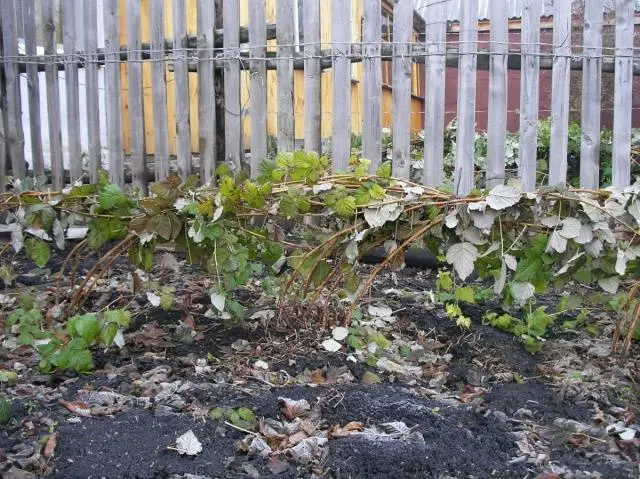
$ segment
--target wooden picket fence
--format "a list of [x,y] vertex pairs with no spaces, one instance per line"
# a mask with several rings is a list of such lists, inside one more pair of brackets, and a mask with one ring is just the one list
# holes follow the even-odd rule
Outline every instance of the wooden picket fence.
[[[141,44],[139,0],[104,0],[101,13],[93,0],[84,2],[83,19],[74,14],[77,0],[62,0],[62,23],[56,24],[56,0],[2,0],[1,4],[2,122],[0,136],[0,172],[9,161],[14,178],[26,177],[24,129],[20,95],[28,95],[32,169],[36,175],[46,174],[42,148],[41,101],[46,101],[51,183],[55,189],[84,176],[94,182],[102,165],[101,128],[105,128],[109,177],[119,186],[128,181],[145,193],[149,180],[162,180],[170,172],[169,127],[176,129],[177,169],[182,178],[194,172],[194,153],[191,148],[189,71],[198,71],[199,172],[203,182],[209,181],[217,163],[225,161],[238,171],[245,166],[256,177],[260,163],[267,155],[267,70],[277,70],[277,145],[280,152],[294,149],[293,70],[304,69],[304,149],[321,151],[321,71],[333,70],[331,155],[334,170],[346,170],[351,152],[351,64],[362,61],[363,156],[372,160],[372,170],[381,162],[381,123],[382,62],[393,62],[393,173],[398,178],[410,177],[410,115],[412,63],[425,63],[424,182],[437,187],[444,179],[445,68],[454,60],[458,66],[455,192],[466,196],[474,186],[474,160],[476,81],[478,63],[488,59],[490,76],[488,148],[485,184],[492,187],[505,181],[505,142],[507,131],[507,72],[517,55],[521,68],[519,176],[525,190],[535,189],[540,67],[552,61],[553,78],[552,123],[549,184],[566,183],[571,69],[582,69],[582,128],[580,184],[586,188],[598,188],[602,68],[615,70],[613,160],[613,185],[623,187],[630,183],[632,81],[635,70],[634,28],[635,24],[634,0],[615,1],[616,49],[605,56],[602,46],[603,0],[586,0],[583,44],[572,47],[572,2],[556,0],[553,15],[553,52],[541,54],[540,27],[543,0],[523,0],[521,44],[518,53],[509,52],[508,0],[491,0],[491,40],[487,51],[478,49],[478,3],[474,0],[463,1],[459,45],[447,45],[446,0],[426,0],[422,15],[427,20],[423,41],[411,41],[414,17],[413,0],[394,0],[393,43],[381,42],[381,0],[365,0],[361,42],[354,42],[350,1],[331,0],[331,48],[322,50],[320,31],[320,0],[302,0],[304,43],[295,43],[294,0],[277,0],[276,25],[265,21],[265,0],[249,0],[249,28],[241,28],[239,0],[197,0],[198,33],[189,37],[185,24],[185,0],[172,0],[173,39],[165,39],[164,0],[151,0],[151,42]],[[246,153],[242,139],[241,70],[249,70],[250,149]],[[152,64],[153,123],[144,124],[142,72],[145,63]],[[170,61],[175,77],[175,126],[168,123],[166,66]],[[128,89],[131,148],[125,153],[123,146],[121,91]],[[150,174],[144,145],[146,128],[154,128],[154,174]],[[106,123],[100,123],[98,73],[104,69]],[[67,162],[63,159],[61,115],[67,115],[69,145]],[[127,44],[120,45],[120,21],[122,4],[126,5]],[[39,7],[44,28],[43,45],[37,45],[35,7]],[[223,71],[224,105],[216,104],[215,81]],[[65,72],[66,111],[61,111],[59,69]],[[224,120],[224,154],[216,138],[216,118]],[[84,69],[85,96],[79,96],[78,70]],[[104,28],[104,47],[98,48],[97,27],[101,21]],[[87,128],[86,152],[81,146],[79,125]],[[120,65],[128,64],[127,86],[121,84]],[[39,73],[46,75],[46,92],[39,91]],[[20,75],[28,77],[26,91],[20,87]],[[80,103],[85,102],[86,117],[80,117]],[[216,18],[222,15],[222,28],[216,29]],[[275,56],[267,47],[275,40]],[[125,164],[130,165],[130,180],[125,174]],[[55,41],[62,37],[62,50]],[[83,24],[82,38],[76,33]],[[18,48],[23,38],[24,53]]]

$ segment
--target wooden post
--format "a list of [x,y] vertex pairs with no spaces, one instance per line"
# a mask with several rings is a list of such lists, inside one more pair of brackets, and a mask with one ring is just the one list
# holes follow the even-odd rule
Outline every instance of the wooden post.
[[106,94],[107,140],[109,159],[109,173],[111,182],[120,187],[124,188],[124,171],[123,150],[120,109],[121,105],[120,64],[119,52],[120,48],[119,41],[119,0],[104,0],[105,42],[105,50],[106,70],[105,74]]
[[410,147],[411,86],[412,62],[408,55],[410,50],[409,44],[411,34],[413,30],[413,3],[408,0],[395,0],[393,20],[393,39],[394,47],[393,70],[393,89],[392,93],[393,107],[393,173],[395,177],[406,180],[410,179],[411,168]]
[[567,176],[568,135],[570,102],[571,23],[572,9],[571,2],[556,2],[554,6],[554,35],[553,39],[554,59],[552,75],[551,127],[549,177],[549,185],[565,185]]
[[259,169],[261,162],[267,159],[267,73],[265,61],[261,59],[266,57],[266,31],[265,0],[250,0],[249,19],[249,36],[251,57],[255,59],[250,62],[250,70],[251,78],[250,82],[251,140],[251,177],[256,178],[259,174]]
[[351,2],[343,0],[332,0],[331,8],[332,16],[332,27],[333,82],[332,87],[333,91],[332,122],[332,163],[334,171],[343,171],[347,170],[350,157],[351,133],[351,66],[350,59],[346,56],[350,53],[351,31]]
[[96,2],[87,2],[83,5],[84,27],[85,53],[87,60],[85,67],[88,143],[89,177],[91,182],[95,184],[98,180],[99,172],[102,167],[102,158],[100,128],[99,103],[99,88],[97,57],[97,13]]
[[128,60],[128,100],[131,134],[131,153],[130,158],[132,170],[133,186],[140,191],[141,196],[146,196],[148,191],[147,185],[144,113],[144,102],[142,72],[141,37],[140,23],[141,13],[139,0],[127,0],[126,10],[127,46],[129,51]]
[[304,48],[305,56],[310,56],[304,60],[304,103],[305,113],[304,142],[305,150],[315,152],[320,156],[322,152],[321,145],[321,80],[320,57],[321,50],[320,7],[320,0],[304,0],[303,26],[304,36]]
[[175,76],[176,118],[177,157],[179,174],[182,179],[186,179],[192,172],[192,160],[190,124],[189,84],[187,50],[186,9],[185,0],[173,0],[173,24],[175,64],[174,74]]
[[505,150],[507,127],[507,104],[508,80],[507,60],[509,36],[509,25],[507,0],[492,0],[491,5],[491,30],[490,37],[491,41],[490,76],[489,86],[487,159],[486,168],[486,187],[490,189],[505,182]]
[[[45,69],[47,108],[49,139],[53,185],[54,189],[59,190],[64,186],[64,169],[62,143],[60,95],[59,88],[58,66],[54,63],[47,63]],[[55,26],[56,12],[56,0],[42,0],[41,6],[42,10],[41,16],[44,29],[44,49],[45,55],[56,55]]]
[[595,189],[599,187],[600,133],[601,103],[601,69],[603,14],[602,0],[585,0],[583,67],[582,100],[582,112],[581,123],[582,127],[580,165],[580,187]]
[[454,191],[456,195],[465,196],[469,194],[473,188],[474,172],[475,128],[476,82],[477,60],[478,14],[478,4],[476,0],[462,2],[462,8],[460,30],[460,56],[458,82],[458,96],[457,115],[458,121],[455,168],[455,178]]
[[[32,164],[35,176],[39,177],[44,175],[44,162],[42,140],[40,105],[40,95],[38,65],[34,63],[27,64],[27,90],[29,106],[30,132]],[[36,23],[35,0],[23,0],[23,23],[25,42],[25,52],[27,56],[33,56],[37,55],[36,31]]]
[[634,0],[618,0],[616,4],[616,55],[614,109],[613,145],[612,162],[612,183],[614,187],[623,188],[629,185],[631,180],[630,169],[631,157],[630,159],[632,116],[633,59],[634,35]]
[[65,55],[65,78],[68,142],[70,178],[72,184],[83,176],[80,136],[79,81],[77,57],[76,12],[76,0],[62,0],[62,7],[63,44]]
[[278,132],[277,139],[279,151],[293,151],[295,143],[293,95],[293,78],[294,30],[293,26],[294,16],[294,0],[278,0],[276,10],[277,34],[277,55],[278,59],[277,78],[277,126]]
[[151,0],[150,5],[151,32],[152,88],[154,144],[155,181],[163,181],[169,174],[169,156],[167,110],[167,93],[164,48],[164,0]]
[[541,0],[527,0],[524,5],[522,25],[522,60],[523,66],[521,76],[520,113],[520,121],[519,178],[525,192],[535,190],[536,183],[538,115],[539,101],[539,62],[540,16],[542,12],[542,5]]
[[198,87],[199,95],[198,99],[200,178],[202,183],[209,183],[214,176],[216,157],[216,144],[214,70],[213,58],[214,54],[215,18],[214,4],[212,0],[198,0],[198,45],[199,51],[198,56],[199,60],[198,67]]
[[12,174],[15,179],[24,180],[26,174],[24,150],[24,135],[22,125],[22,118],[20,97],[20,78],[15,59],[18,53],[17,21],[14,0],[2,0],[0,4],[0,13],[2,17],[2,38],[4,54],[8,59],[4,64],[7,118],[7,123],[5,127],[6,140],[8,144],[8,151],[12,164]]
[[225,151],[226,161],[236,174],[241,171],[242,145],[242,135],[240,93],[240,69],[238,56],[239,52],[239,25],[240,21],[239,2],[235,0],[224,0],[223,8],[224,49],[227,56],[224,65],[224,94],[225,120],[224,124],[225,138]]
[[380,56],[381,28],[381,0],[369,0],[364,2],[364,15],[362,45],[363,56],[362,97],[362,128],[363,158],[370,160],[372,173],[376,170],[382,160],[381,133],[382,70],[382,64]]

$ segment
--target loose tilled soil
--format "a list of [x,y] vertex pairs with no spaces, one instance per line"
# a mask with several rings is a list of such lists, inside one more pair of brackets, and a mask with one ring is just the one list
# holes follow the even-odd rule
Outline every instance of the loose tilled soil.
[[[135,316],[122,350],[94,351],[96,370],[92,375],[81,376],[69,373],[40,374],[36,356],[30,348],[17,347],[7,334],[0,350],[0,369],[18,372],[17,383],[0,383],[0,391],[11,399],[13,418],[0,429],[0,472],[8,479],[40,477],[61,478],[342,478],[638,478],[640,453],[638,347],[627,361],[607,356],[613,318],[595,314],[591,322],[599,332],[593,337],[584,332],[553,332],[540,354],[530,355],[514,337],[482,324],[482,313],[491,306],[463,308],[474,322],[470,330],[459,330],[429,298],[435,272],[412,270],[385,274],[377,281],[366,305],[390,306],[394,314],[377,327],[393,345],[385,351],[368,346],[380,358],[376,364],[344,346],[338,352],[330,353],[319,344],[330,337],[312,311],[302,314],[289,308],[280,322],[261,311],[273,310],[256,283],[237,295],[247,309],[247,324],[231,326],[211,315],[207,289],[214,283],[195,268],[166,256],[151,276],[156,285],[143,281],[144,288],[174,287],[175,303],[169,313],[150,305],[144,292],[132,295],[129,267],[123,260],[91,295],[87,310],[127,306]],[[278,398],[307,401],[316,414],[314,432],[306,435],[328,437],[327,443],[310,451],[306,461],[289,452],[259,455],[246,445],[261,434],[209,416],[211,408],[250,408],[258,419],[283,420]],[[10,296],[28,286],[42,301],[53,300],[55,292],[51,271],[38,271],[27,259],[16,257],[17,282],[4,293]],[[178,454],[176,439],[191,429],[203,448],[196,456]],[[375,435],[362,433],[386,423],[403,423],[400,433]],[[87,256],[78,265],[78,274],[86,272],[96,258]],[[53,259],[53,273],[60,264],[62,257]],[[349,423],[358,424],[354,433],[347,431]]]

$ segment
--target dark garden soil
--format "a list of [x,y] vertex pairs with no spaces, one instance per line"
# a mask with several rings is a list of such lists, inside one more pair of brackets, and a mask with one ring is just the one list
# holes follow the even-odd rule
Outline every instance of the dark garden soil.
[[[145,292],[132,293],[129,267],[123,259],[92,294],[87,310],[125,306],[135,313],[123,349],[94,350],[96,369],[91,376],[66,373],[40,374],[37,357],[30,348],[16,347],[8,333],[1,338],[0,369],[18,372],[18,381],[0,384],[0,392],[11,399],[12,420],[0,429],[0,473],[10,479],[39,477],[60,478],[336,478],[638,478],[640,463],[639,395],[640,365],[638,346],[626,361],[607,355],[613,318],[597,314],[591,319],[599,334],[553,332],[541,352],[531,356],[513,336],[482,324],[482,314],[492,305],[464,307],[474,324],[468,330],[459,329],[429,297],[435,273],[408,269],[380,277],[365,305],[389,306],[394,314],[374,327],[390,341],[385,347],[365,346],[366,354],[346,347],[331,353],[320,345],[332,332],[320,330],[318,317],[288,310],[282,322],[263,312],[274,310],[257,282],[237,295],[247,310],[247,322],[233,326],[211,314],[207,291],[213,282],[179,259],[179,268],[155,267],[151,282],[143,281],[145,291],[167,286],[175,288],[173,308],[167,312],[150,305]],[[23,257],[16,258],[16,284],[7,287],[6,296],[29,288],[41,304],[54,299],[56,270],[64,258],[53,258],[51,271],[41,271]],[[249,408],[255,416],[243,423],[209,414],[214,409]],[[202,447],[195,455],[179,454],[177,440],[191,430]],[[284,420],[288,413],[280,398],[306,401],[311,410],[297,411],[294,419]],[[78,276],[86,273],[96,259],[89,254],[78,264]],[[287,430],[273,446],[266,424]],[[258,439],[268,441],[273,450],[261,455]]]

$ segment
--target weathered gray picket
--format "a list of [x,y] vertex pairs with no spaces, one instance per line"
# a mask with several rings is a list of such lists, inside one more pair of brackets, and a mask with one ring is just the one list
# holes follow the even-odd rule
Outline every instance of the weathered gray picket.
[[177,146],[178,171],[181,178],[186,178],[192,173],[192,159],[190,125],[189,82],[187,46],[186,11],[186,0],[173,0],[173,38],[175,61],[174,69],[176,106],[175,115]]
[[488,126],[486,174],[486,184],[489,189],[505,182],[505,150],[507,126],[507,109],[508,77],[507,60],[509,35],[508,26],[508,0],[493,0],[491,4],[491,31],[490,35],[491,47],[489,94],[488,113]]
[[97,10],[95,2],[87,2],[83,5],[84,35],[84,53],[87,60],[85,68],[85,81],[87,117],[88,156],[89,180],[94,183],[98,180],[99,171],[102,167],[102,157],[99,95],[100,88],[99,83],[97,56],[98,41],[97,34]]
[[258,175],[261,162],[267,159],[267,72],[265,63],[262,59],[266,57],[266,29],[265,6],[264,0],[250,0],[249,19],[249,33],[250,53],[253,59],[250,64],[250,72],[251,76],[250,87],[251,156],[250,176],[255,179]]
[[304,66],[304,105],[305,111],[304,146],[307,151],[313,151],[321,155],[321,79],[320,56],[321,51],[320,4],[320,0],[304,0],[303,24],[305,61]]
[[241,168],[242,131],[241,116],[240,83],[240,67],[238,58],[240,42],[239,35],[240,12],[237,0],[223,0],[223,9],[224,47],[225,52],[224,73],[224,87],[225,157],[227,162],[235,172],[240,172]]
[[75,0],[62,0],[62,15],[64,20],[63,37],[63,44],[65,56],[65,77],[68,143],[68,161],[71,181],[75,182],[83,176],[83,169],[81,153],[79,87],[78,63],[76,57],[77,37],[76,33],[77,25]]
[[164,34],[164,13],[163,0],[151,0],[150,5],[151,33],[151,40],[152,84],[154,144],[154,165],[156,182],[163,180],[169,175],[169,155],[167,105],[166,66],[163,60],[165,43]]
[[293,84],[294,78],[293,74],[294,34],[294,0],[279,0],[276,5],[277,37],[277,56],[280,58],[277,63],[277,134],[278,150],[283,151],[293,151],[295,142],[294,121],[293,90]]
[[199,93],[198,103],[199,146],[200,168],[200,178],[205,184],[211,180],[215,169],[216,152],[215,96],[213,51],[215,40],[215,10],[213,0],[198,0],[197,10],[198,30],[198,89]]
[[455,167],[454,192],[459,195],[466,195],[472,190],[474,181],[475,112],[476,98],[477,45],[478,29],[478,3],[474,1],[465,1],[462,5],[460,32],[460,52],[457,115],[458,120],[457,129],[457,137]]
[[556,2],[554,13],[554,23],[553,42],[554,62],[552,74],[551,136],[550,143],[549,185],[565,184],[567,176],[568,137],[570,101],[570,65],[571,43],[571,2]]
[[381,161],[382,150],[381,145],[381,113],[382,91],[382,62],[380,56],[381,20],[381,0],[370,0],[364,3],[364,13],[362,45],[364,58],[363,63],[363,74],[362,105],[363,109],[362,128],[363,157],[371,161],[371,170],[375,171]]
[[429,19],[425,34],[428,55],[425,62],[425,119],[423,180],[424,184],[430,186],[441,186],[444,176],[444,144],[445,98],[446,52],[446,2],[433,2],[425,9],[424,16]]
[[601,0],[585,0],[584,17],[584,37],[582,93],[582,109],[581,124],[582,128],[580,162],[580,186],[586,188],[597,188],[599,184],[600,161],[601,95],[602,34],[603,24],[603,6]]
[[332,88],[333,92],[332,119],[332,144],[331,148],[332,158],[332,164],[334,171],[343,171],[347,169],[351,150],[351,65],[348,57],[351,40],[351,3],[343,0],[332,0],[331,8],[332,12],[331,25],[332,39],[333,69]]
[[631,147],[631,125],[633,103],[632,98],[634,30],[634,0],[618,0],[616,4],[616,57],[614,107],[613,146],[612,157],[612,185],[618,187],[624,187],[630,184],[630,167],[629,154]]
[[527,191],[534,190],[536,185],[537,145],[539,94],[539,62],[540,16],[542,12],[542,0],[528,0],[524,5],[522,24],[522,70],[520,92],[520,122],[519,177],[523,188]]
[[124,187],[124,158],[121,123],[121,89],[119,55],[119,0],[104,0],[105,59],[106,63],[105,81],[106,85],[106,96],[107,138],[109,170],[109,176],[111,181],[120,187]]

